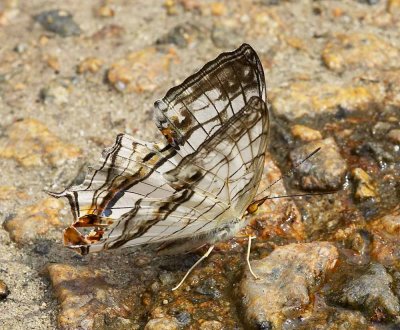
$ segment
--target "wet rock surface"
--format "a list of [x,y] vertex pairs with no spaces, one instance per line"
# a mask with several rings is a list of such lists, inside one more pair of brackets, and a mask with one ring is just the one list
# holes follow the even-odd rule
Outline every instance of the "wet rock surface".
[[378,217],[370,223],[370,231],[372,235],[371,249],[371,253],[374,258],[382,264],[388,267],[394,267],[397,271],[400,264],[399,260],[400,254],[400,209],[398,207],[382,217]]
[[[350,0],[338,1],[202,1],[194,0],[65,2],[61,7],[53,1],[4,0],[0,5],[0,113],[0,328],[9,329],[166,329],[249,329],[250,324],[259,329],[396,329],[400,327],[398,304],[400,293],[399,187],[400,177],[400,63],[400,4],[399,0],[363,1]],[[159,140],[160,136],[152,120],[152,104],[167,91],[221,52],[235,48],[243,42],[251,44],[257,51],[264,67],[271,110],[269,149],[260,186],[261,196],[271,197],[248,219],[249,225],[232,240],[218,243],[214,252],[195,269],[180,289],[170,291],[207,248],[183,256],[161,257],[146,249],[116,251],[81,257],[62,247],[62,230],[73,221],[67,206],[45,195],[42,190],[60,191],[73,182],[79,182],[87,164],[95,164],[103,148],[111,145],[118,133],[125,132],[143,140]],[[257,237],[252,243],[250,261],[287,271],[286,276],[269,277],[268,272],[260,283],[248,275],[245,256],[249,234]],[[245,280],[247,287],[275,290],[277,299],[264,299],[261,289],[248,290],[258,305],[244,307],[241,292]],[[321,151],[293,171],[293,165],[321,145]],[[327,267],[335,249],[340,253],[334,269]],[[316,255],[307,245],[320,246],[328,254]],[[255,306],[265,312],[265,318],[252,317]],[[281,254],[282,249],[297,251],[296,259],[291,253]],[[328,190],[336,190],[328,195],[310,195]]]
[[259,327],[267,326],[272,329],[279,329],[287,319],[298,318],[307,308],[311,304],[310,293],[316,290],[319,284],[323,281],[324,277],[334,266],[338,257],[337,249],[331,243],[321,242],[322,243],[292,244],[277,248],[266,258],[251,262],[252,269],[260,279],[254,279],[250,272],[246,271],[240,285],[240,294],[245,314],[250,326]]
[[61,311],[58,316],[58,323],[61,328],[70,329],[85,328],[104,327],[107,321],[104,317],[107,317],[109,322],[117,317],[123,318],[128,316],[130,311],[129,307],[118,301],[117,288],[107,283],[98,271],[94,271],[87,267],[74,267],[69,265],[53,264],[48,266],[47,270],[56,296],[60,302]]
[[394,319],[400,315],[400,308],[399,299],[392,290],[393,284],[393,279],[391,275],[387,273],[385,267],[380,264],[373,263],[366,267],[358,267],[356,274],[351,274],[347,279],[346,276],[332,286],[330,299],[332,303],[346,307],[367,312],[367,314],[373,321],[380,321]]

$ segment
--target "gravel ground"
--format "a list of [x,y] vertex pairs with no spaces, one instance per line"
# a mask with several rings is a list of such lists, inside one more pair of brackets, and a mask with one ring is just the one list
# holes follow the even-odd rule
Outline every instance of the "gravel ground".
[[[4,0],[0,3],[0,180],[0,329],[312,329],[400,329],[400,179],[400,1],[278,1],[269,0],[223,1],[173,0],[159,1],[32,1]],[[327,152],[319,154],[314,168],[299,167],[294,175],[276,185],[273,194],[280,195],[338,189],[335,195],[268,201],[252,220],[250,231],[257,236],[252,255],[266,279],[255,287],[246,272],[244,256],[247,242],[239,237],[218,246],[218,250],[197,269],[180,290],[169,291],[200,255],[194,254],[177,257],[160,258],[145,249],[108,252],[83,258],[62,247],[62,231],[71,221],[68,205],[47,196],[42,190],[59,191],[82,178],[83,169],[97,160],[102,149],[112,144],[118,133],[125,132],[141,139],[153,141],[161,138],[152,120],[153,103],[175,85],[220,53],[237,47],[245,41],[258,52],[264,67],[272,116],[270,149],[261,186],[267,186],[311,150],[322,145]]]

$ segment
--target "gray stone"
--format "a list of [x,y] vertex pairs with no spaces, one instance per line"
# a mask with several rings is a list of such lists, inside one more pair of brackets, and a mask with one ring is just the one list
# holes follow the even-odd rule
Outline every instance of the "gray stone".
[[340,288],[334,290],[331,299],[334,303],[337,303],[345,307],[349,307],[363,311],[366,311],[371,318],[378,321],[389,318],[392,318],[400,315],[400,306],[398,298],[393,293],[391,288],[393,281],[392,277],[388,274],[386,270],[380,263],[372,263],[365,271],[362,275],[352,278],[352,274],[349,279],[347,279]]
[[208,278],[203,282],[201,282],[199,286],[196,287],[195,292],[199,293],[203,295],[209,296],[215,299],[219,299],[222,295],[220,291],[218,290],[216,281],[212,278]]
[[390,152],[386,150],[384,145],[382,144],[384,143],[376,142],[366,142],[363,144],[355,150],[356,154],[362,156],[369,156],[374,158],[381,167],[384,167],[383,163],[389,162],[394,162],[394,157]]
[[57,10],[44,11],[39,14],[34,16],[34,19],[41,24],[43,28],[51,32],[53,32],[63,37],[76,36],[80,35],[81,31],[80,26],[72,19],[72,14],[66,11],[55,9]]
[[156,44],[159,45],[169,44],[173,44],[180,48],[185,48],[189,46],[193,42],[197,39],[202,37],[202,35],[206,35],[207,33],[200,25],[196,24],[189,23],[185,23],[176,26],[160,38],[156,40]]
[[323,140],[311,142],[297,148],[290,152],[290,158],[294,166],[301,163],[305,159],[314,151],[318,148],[321,150],[297,167],[295,170],[301,187],[306,190],[324,190],[337,189],[343,184],[347,170],[347,165],[345,161],[340,155],[339,148],[333,138],[328,138]]

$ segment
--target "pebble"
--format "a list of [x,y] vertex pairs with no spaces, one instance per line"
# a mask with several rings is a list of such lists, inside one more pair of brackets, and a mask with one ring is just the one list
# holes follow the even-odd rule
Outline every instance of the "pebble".
[[385,266],[389,267],[398,265],[400,258],[400,207],[397,207],[389,213],[372,221],[369,225],[369,229],[373,237],[371,248],[371,256]]
[[296,138],[302,140],[300,141],[308,142],[316,140],[320,140],[323,138],[322,137],[321,133],[317,130],[312,129],[306,126],[300,125],[293,125],[291,128],[292,135]]
[[200,330],[223,330],[224,328],[224,324],[218,321],[214,320],[212,321],[206,321],[202,322],[200,326]]
[[0,301],[5,300],[7,298],[10,293],[10,291],[4,281],[0,280]]
[[400,13],[400,0],[388,0],[387,7],[387,11],[390,13],[394,15],[399,15]]
[[39,14],[34,16],[34,19],[42,25],[42,27],[48,31],[53,32],[63,37],[75,36],[79,36],[81,32],[79,25],[73,20],[72,14],[66,11],[55,9],[57,10],[44,11]]
[[400,315],[400,306],[398,298],[394,294],[391,289],[393,279],[382,265],[377,263],[371,263],[360,276],[356,276],[350,273],[350,278],[344,281],[342,287],[339,283],[338,288],[334,287],[331,298],[334,303],[338,303],[344,307],[349,307],[362,311],[366,311],[372,320],[379,321],[395,317]]
[[352,175],[355,181],[356,181],[356,185],[355,198],[359,200],[376,197],[377,195],[375,186],[372,179],[363,169],[359,168],[356,168],[352,170]]
[[259,3],[266,6],[277,5],[282,1],[280,0],[259,0]]
[[210,10],[212,15],[217,17],[225,15],[227,11],[227,8],[225,4],[221,2],[215,2],[211,4]]
[[89,57],[80,62],[77,68],[77,72],[80,74],[87,73],[85,72],[95,73],[99,71],[103,64],[103,62],[101,59],[94,57]]
[[95,41],[99,41],[111,38],[120,38],[125,33],[125,29],[121,26],[116,24],[111,24],[103,26],[100,30],[99,30],[93,34],[91,38]]
[[241,298],[243,311],[249,326],[259,329],[281,329],[285,319],[290,318],[301,317],[302,313],[312,302],[311,292],[320,285],[326,275],[334,266],[338,257],[338,252],[335,246],[327,242],[312,242],[314,243],[291,244],[277,248],[268,256],[260,260],[251,261],[252,270],[260,277],[255,280],[247,268],[241,281],[239,290]]
[[190,45],[196,42],[196,40],[201,39],[207,34],[207,31],[199,25],[191,23],[185,23],[176,26],[164,35],[156,40],[156,44],[158,45],[173,44],[180,48],[186,48]]
[[45,124],[35,119],[29,118],[25,118],[10,125],[5,131],[5,136],[0,139],[0,157],[12,159],[16,161],[23,167],[42,166],[46,164],[52,166],[58,166],[63,164],[67,159],[76,159],[81,153],[79,149],[69,144],[64,142],[50,131]]
[[372,130],[372,134],[375,136],[380,136],[384,135],[388,133],[392,126],[390,123],[378,121],[373,127]]
[[182,326],[186,326],[190,324],[192,320],[190,313],[189,313],[185,311],[180,311],[182,312],[175,313],[174,316],[179,324]]
[[169,272],[164,272],[159,275],[160,282],[161,280],[162,285],[167,286],[172,284],[175,283],[176,279],[175,275],[173,273]]
[[28,48],[27,44],[25,43],[19,43],[14,47],[14,51],[20,54],[25,53]]
[[56,81],[51,81],[48,86],[42,88],[39,93],[39,97],[41,101],[45,104],[55,104],[60,106],[62,105],[66,105],[69,101],[69,96],[70,92],[67,87],[63,85]]
[[400,129],[393,129],[388,132],[387,136],[389,140],[396,144],[400,144]]
[[158,318],[150,320],[146,325],[143,330],[177,330],[179,329],[179,325],[176,320],[175,318],[169,317],[161,317],[163,318]]
[[365,142],[358,147],[356,148],[355,152],[357,155],[371,157],[380,165],[383,166],[384,163],[389,163],[394,162],[395,158],[395,157],[391,152],[386,150],[386,148],[384,144],[380,142],[370,141],[366,142]]
[[332,137],[319,141],[310,142],[291,151],[290,154],[290,159],[294,167],[301,162],[315,150],[321,148],[318,152],[295,169],[301,188],[307,190],[325,190],[338,189],[343,184],[347,170],[347,164],[340,154],[339,148]]
[[52,69],[55,73],[59,73],[60,71],[60,62],[57,56],[50,55],[46,55],[45,57],[45,61],[48,67]]
[[196,287],[194,291],[200,294],[212,297],[213,299],[217,299],[221,297],[222,295],[220,291],[218,290],[217,286],[217,282],[212,278],[208,278],[205,280],[200,282],[198,286]]
[[177,61],[177,56],[172,50],[167,53],[160,53],[154,47],[150,47],[128,54],[127,56],[112,64],[108,71],[107,78],[109,83],[119,92],[134,92],[139,93],[152,91],[163,84],[167,77],[167,73],[170,67],[171,63]]
[[400,234],[400,206],[399,206],[390,213],[385,215],[378,220],[380,221],[376,223],[378,224],[379,222],[380,227],[385,230],[388,234],[396,235]]
[[322,52],[322,59],[325,65],[331,70],[338,72],[342,72],[346,70],[352,70],[356,68],[367,68],[369,69],[382,67],[387,68],[397,63],[400,55],[400,51],[378,35],[367,33],[352,33],[350,34],[338,34],[332,39],[328,41]]
[[54,228],[60,228],[62,224],[59,219],[61,211],[64,205],[62,201],[52,197],[48,197],[39,201],[36,203],[22,208],[18,210],[17,214],[9,219],[4,223],[4,227],[9,234],[12,240],[20,244],[25,244],[44,236],[50,230]]
[[113,17],[115,14],[115,12],[110,6],[106,5],[102,5],[96,9],[96,14],[98,17],[105,18]]
[[33,251],[38,254],[43,256],[48,254],[50,252],[51,246],[51,242],[47,240],[42,240],[40,241],[35,243]]

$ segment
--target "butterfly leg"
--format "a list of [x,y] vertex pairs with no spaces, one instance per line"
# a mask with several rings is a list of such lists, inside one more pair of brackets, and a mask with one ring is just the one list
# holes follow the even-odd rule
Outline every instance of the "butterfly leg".
[[259,278],[253,271],[250,264],[250,255],[251,243],[252,239],[254,239],[257,237],[249,235],[248,238],[248,247],[247,252],[246,259],[249,269],[250,273],[252,274],[255,279],[259,279]]
[[202,257],[190,268],[182,279],[177,286],[172,289],[172,291],[173,291],[179,288],[183,283],[187,277],[191,272],[200,262],[206,258],[207,258],[214,248],[214,245],[212,245]]

